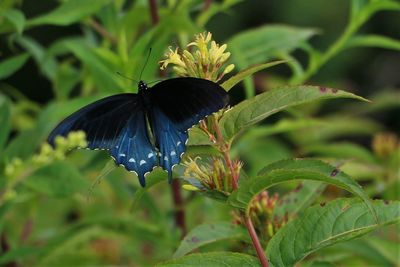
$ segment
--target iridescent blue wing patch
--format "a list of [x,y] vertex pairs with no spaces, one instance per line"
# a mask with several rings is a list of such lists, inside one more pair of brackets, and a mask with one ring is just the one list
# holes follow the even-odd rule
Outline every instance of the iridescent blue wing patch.
[[142,186],[145,187],[145,174],[151,171],[154,167],[158,165],[157,152],[151,143],[148,134],[146,123],[145,113],[143,109],[139,109],[134,113],[133,113],[120,133],[111,150],[111,156],[113,157],[117,164],[124,166],[128,170],[136,173]]
[[177,78],[166,80],[157,84],[149,90],[149,96],[152,107],[151,123],[156,141],[160,154],[160,166],[168,172],[170,182],[172,179],[172,170],[173,166],[179,163],[182,155],[186,150],[186,144],[188,137],[188,129],[209,115],[223,108],[228,104],[229,98],[225,90],[215,83],[207,80],[187,77],[188,78]]
[[169,183],[172,181],[172,170],[173,166],[179,164],[182,156],[186,149],[186,143],[188,139],[188,135],[187,130],[180,130],[156,105],[152,112],[152,118],[153,130],[156,141],[156,144],[159,150],[160,164],[161,167],[168,172]]

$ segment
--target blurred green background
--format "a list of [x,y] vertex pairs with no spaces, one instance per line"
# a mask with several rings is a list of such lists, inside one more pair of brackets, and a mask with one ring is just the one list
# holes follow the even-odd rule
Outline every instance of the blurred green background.
[[[146,190],[141,189],[135,177],[121,168],[108,172],[112,164],[106,153],[81,150],[68,153],[65,160],[39,165],[34,159],[50,130],[64,117],[82,106],[107,95],[123,92],[136,92],[136,84],[116,75],[117,71],[137,80],[150,46],[154,49],[142,78],[148,81],[159,79],[161,74],[169,78],[173,73],[160,73],[158,63],[169,46],[185,46],[198,32],[210,31],[217,42],[227,44],[237,71],[254,64],[279,59],[289,59],[305,68],[317,51],[326,51],[337,40],[349,23],[351,10],[366,5],[369,1],[336,0],[332,1],[311,0],[271,1],[252,0],[200,1],[156,1],[160,22],[152,23],[148,1],[72,1],[1,0],[0,5],[0,128],[0,161],[1,179],[0,221],[1,245],[0,266],[104,266],[114,265],[145,266],[169,259],[179,244],[181,233],[174,223],[174,207],[169,186],[165,180]],[[253,176],[266,164],[283,158],[312,156],[343,162],[343,169],[358,180],[372,198],[399,199],[399,189],[400,75],[400,16],[398,10],[388,8],[375,13],[356,31],[358,36],[383,36],[386,40],[364,41],[335,54],[310,77],[303,81],[301,73],[296,79],[296,65],[285,64],[260,72],[232,90],[232,103],[238,103],[247,97],[287,84],[295,82],[337,88],[371,99],[372,103],[362,103],[352,100],[339,100],[315,103],[274,115],[262,124],[244,133],[234,144],[232,154],[240,158],[248,175]],[[381,247],[390,248],[399,240],[391,228],[368,238],[347,242],[310,258],[330,260],[339,266],[395,266],[397,250],[386,253],[370,243],[371,238],[379,240]],[[222,203],[184,190],[187,229],[204,222],[233,220],[230,210]],[[251,246],[238,242],[224,241],[207,246],[200,251],[226,250],[251,252]],[[275,24],[288,26],[289,33],[278,32],[263,40],[260,32]],[[329,200],[346,194],[337,189],[328,187],[319,199]],[[246,58],[246,46],[262,51],[255,61]],[[274,188],[280,195],[294,188],[295,183]],[[287,39],[293,47],[279,49],[281,41]],[[91,184],[104,173],[103,181],[90,190]],[[255,31],[250,39],[242,39],[245,30]],[[269,44],[273,49],[264,51]],[[12,63],[6,60],[17,57]],[[132,200],[135,204],[131,212]]]

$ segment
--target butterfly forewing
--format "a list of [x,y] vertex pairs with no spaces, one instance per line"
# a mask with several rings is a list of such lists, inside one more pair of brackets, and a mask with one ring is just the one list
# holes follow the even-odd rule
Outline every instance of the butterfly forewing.
[[203,79],[186,77],[188,78],[176,78],[166,80],[157,84],[149,90],[149,93],[152,105],[156,105],[160,107],[160,110],[166,114],[169,119],[173,121],[180,130],[186,130],[196,124],[207,116],[223,108],[228,104],[229,98],[227,92],[216,83]]
[[88,143],[88,148],[93,149],[111,149],[114,143],[116,138],[124,127],[129,118],[139,107],[138,98],[136,94],[120,94],[108,97],[107,97],[90,104],[77,111],[62,121],[50,134],[47,141],[53,146],[56,136],[67,136],[69,132],[81,130],[85,132]]

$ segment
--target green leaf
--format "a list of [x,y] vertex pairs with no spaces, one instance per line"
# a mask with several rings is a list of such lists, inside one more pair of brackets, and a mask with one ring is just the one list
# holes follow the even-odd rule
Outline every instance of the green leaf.
[[369,47],[376,47],[380,48],[396,50],[400,50],[400,41],[395,39],[390,38],[385,36],[375,35],[364,35],[360,36],[356,36],[351,38],[346,45],[347,48],[354,47],[358,47],[362,46]]
[[[234,62],[239,69],[244,69],[251,65],[260,64],[264,63],[274,58],[281,58],[282,53],[288,55],[294,50],[302,45],[304,42],[317,33],[316,29],[300,28],[284,25],[267,25],[258,28],[238,33],[227,42],[229,51],[232,53]],[[254,86],[250,79],[246,78],[244,82],[247,97],[254,96]]]
[[338,115],[320,118],[318,120],[312,119],[317,123],[310,123],[309,127],[290,132],[290,136],[293,141],[294,142],[303,146],[316,143],[317,144],[327,140],[336,139],[340,137],[358,136],[362,135],[369,136],[379,131],[383,127],[375,121],[369,118],[358,116],[347,116],[343,115]]
[[377,213],[379,223],[377,223],[374,217],[362,202],[356,199],[338,199],[325,205],[317,205],[310,208],[301,216],[297,219],[292,221],[279,230],[270,241],[266,250],[268,256],[270,261],[275,267],[282,266],[292,266],[311,253],[324,247],[330,246],[339,242],[356,238],[383,226],[400,222],[400,201],[394,201],[390,203],[379,200],[373,202],[373,206]]
[[244,79],[259,71],[279,64],[285,63],[287,61],[274,61],[272,62],[255,65],[241,71],[235,75],[231,77],[223,83],[220,85],[227,91],[228,91]]
[[198,253],[189,255],[176,259],[157,264],[156,266],[161,267],[165,266],[182,267],[198,266],[207,267],[223,267],[232,266],[251,267],[260,266],[258,259],[252,256],[246,254],[229,252],[213,252],[211,253]]
[[277,184],[288,181],[299,180],[306,180],[319,181],[334,185],[335,185],[352,193],[364,200],[365,204],[369,207],[372,213],[374,213],[367,195],[357,183],[346,174],[335,167],[319,160],[311,159],[291,159],[287,160],[278,161],[267,166],[259,172],[259,176],[241,183],[239,189],[233,192],[228,199],[229,204],[237,208],[244,210],[248,213],[249,204],[253,197],[257,195],[261,192]]
[[0,126],[1,124],[0,131],[0,151],[2,151],[5,144],[8,138],[10,132],[11,126],[11,105],[9,100],[5,97],[1,95],[0,96]]
[[346,142],[334,142],[332,143],[323,144],[308,145],[304,147],[304,152],[310,154],[327,157],[332,157],[342,159],[357,159],[365,162],[374,163],[375,159],[372,153],[368,150],[362,146],[358,145],[354,143]]
[[242,102],[226,112],[220,121],[220,126],[223,131],[224,137],[228,140],[232,139],[241,131],[257,123],[271,115],[287,108],[301,104],[309,103],[317,100],[339,98],[350,98],[367,101],[364,98],[344,91],[329,88],[314,86],[289,86],[287,87],[279,88],[260,94],[253,98]]
[[22,53],[22,54],[5,59],[0,62],[0,79],[4,79],[10,76],[20,69],[25,63],[29,57],[30,56],[26,53]]
[[107,3],[111,1],[107,0],[87,0],[83,1],[79,0],[68,0],[70,1],[65,1],[58,7],[52,11],[38,17],[32,19],[28,21],[28,26],[33,26],[46,24],[55,25],[66,26],[76,22],[96,12]]
[[317,33],[317,30],[308,28],[301,28],[284,25],[268,25],[242,32],[234,36],[227,42],[228,46],[232,53],[235,62],[241,69],[250,65],[263,63],[280,54],[281,53],[288,53],[301,46],[301,44]]
[[35,40],[28,37],[21,36],[16,38],[16,41],[31,54],[35,61],[38,67],[45,76],[51,80],[55,79],[57,69],[58,67],[56,59],[50,56],[47,52],[45,48]]
[[242,240],[246,238],[247,234],[245,230],[241,227],[227,222],[220,222],[216,223],[208,223],[200,225],[191,230],[184,238],[181,242],[180,245],[172,257],[175,258],[180,257],[204,245],[223,240],[228,239],[238,239]]
[[50,196],[57,197],[71,197],[71,195],[78,192],[82,192],[88,189],[89,184],[81,175],[76,168],[69,164],[65,162],[55,162],[47,166],[41,168],[34,172],[29,178],[24,181],[24,184],[28,186],[33,189],[46,194]]
[[14,27],[19,34],[21,34],[23,31],[25,24],[25,19],[26,21],[24,14],[19,10],[15,9],[11,9],[3,12],[0,12],[0,15],[3,15]]
[[327,185],[321,182],[310,181],[306,181],[302,183],[291,192],[287,194],[280,198],[278,202],[273,211],[273,217],[280,219],[286,216],[286,214],[291,218],[299,215],[312,204],[321,195]]
[[122,91],[122,82],[119,78],[120,83],[117,82],[117,78],[115,74],[115,69],[110,68],[110,67],[102,62],[97,54],[93,52],[93,48],[92,48],[86,43],[84,39],[78,38],[71,38],[62,40],[54,44],[50,49],[50,53],[57,55],[64,54],[68,52],[72,53],[89,68],[90,73],[93,77],[93,81],[96,85],[97,89],[102,92],[113,93],[117,93]]

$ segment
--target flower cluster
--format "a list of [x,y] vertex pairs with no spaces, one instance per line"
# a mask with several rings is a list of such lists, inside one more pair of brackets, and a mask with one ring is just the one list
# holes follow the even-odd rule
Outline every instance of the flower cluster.
[[[196,157],[195,159],[189,158],[189,160],[184,162],[183,164],[186,168],[184,172],[184,177],[191,177],[199,181],[201,185],[200,188],[195,186],[185,186],[184,189],[200,190],[200,189],[217,191],[221,192],[226,195],[233,191],[232,180],[230,170],[226,165],[224,160],[218,157],[212,157],[210,161],[208,162],[199,163],[200,157]],[[232,166],[236,173],[240,173],[242,167],[242,163],[238,161],[233,161]]]
[[234,65],[230,64],[224,67],[224,65],[230,56],[230,52],[225,52],[227,45],[225,44],[221,46],[216,43],[212,38],[212,34],[210,32],[206,33],[203,33],[196,35],[195,40],[187,45],[188,49],[180,53],[177,47],[174,51],[170,46],[169,51],[166,54],[166,59],[161,61],[160,62],[162,70],[166,68],[169,64],[174,65],[173,69],[178,76],[187,77],[196,77],[206,79],[217,82],[226,74],[230,72],[234,69]]
[[[262,236],[264,240],[268,240],[283,226],[287,223],[288,219],[287,215],[283,218],[278,218],[273,216],[273,212],[278,202],[279,198],[278,194],[274,194],[273,196],[269,196],[268,191],[264,191],[252,199],[249,209],[249,215],[252,221],[257,232]],[[242,216],[236,212],[234,214],[234,222],[237,224],[244,224]]]
[[[82,131],[78,131],[74,132],[70,132],[67,137],[57,136],[55,140],[55,149],[47,143],[44,143],[41,147],[39,153],[32,156],[30,165],[38,167],[39,166],[50,163],[55,160],[60,160],[65,159],[66,153],[71,150],[75,148],[83,148],[87,146],[86,137],[85,133]],[[16,157],[7,164],[5,168],[5,175],[9,177],[15,175],[22,165],[22,161],[20,158]]]
[[398,138],[395,134],[386,132],[382,133],[380,133],[374,136],[374,138],[372,142],[372,147],[375,154],[381,158],[386,158],[390,157],[395,153],[399,153],[400,147],[400,143]]

